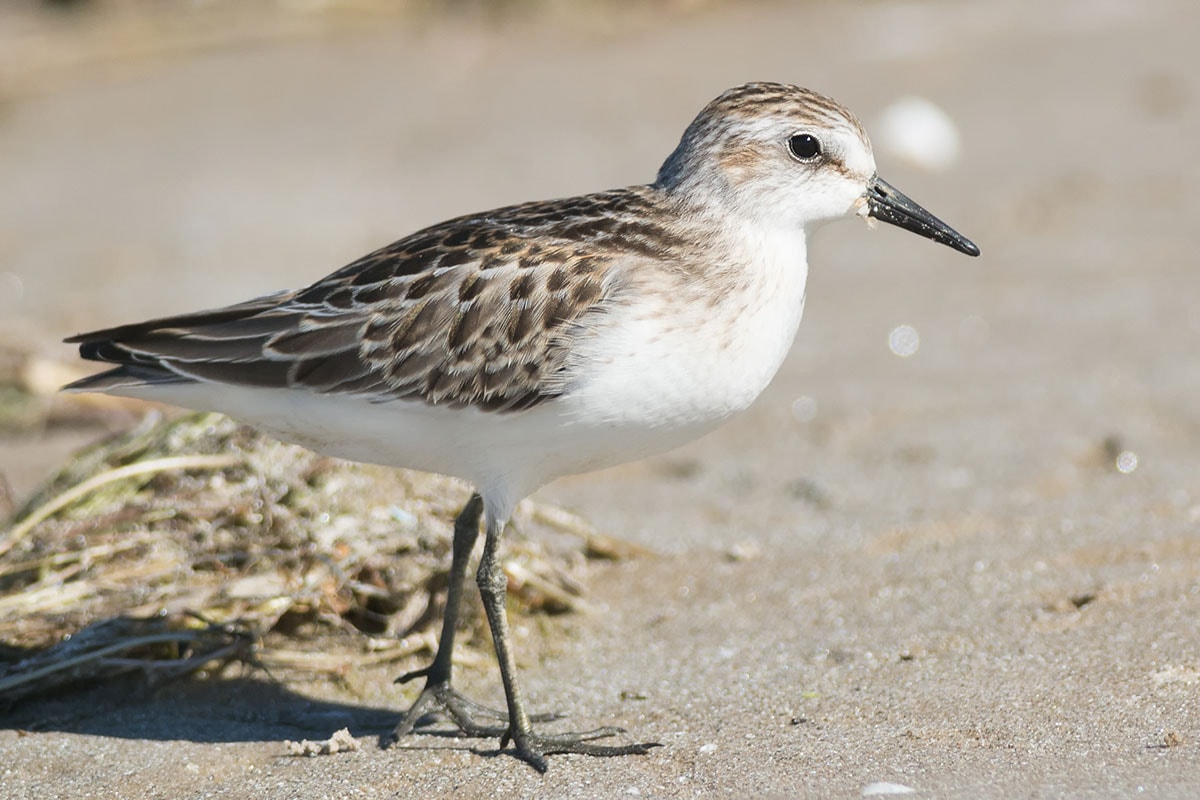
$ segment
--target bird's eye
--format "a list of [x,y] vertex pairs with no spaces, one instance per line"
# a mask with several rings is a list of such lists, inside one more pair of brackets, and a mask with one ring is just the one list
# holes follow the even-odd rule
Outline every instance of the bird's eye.
[[788,139],[788,148],[793,157],[802,162],[809,162],[820,156],[822,152],[821,142],[814,136],[810,134],[797,134]]

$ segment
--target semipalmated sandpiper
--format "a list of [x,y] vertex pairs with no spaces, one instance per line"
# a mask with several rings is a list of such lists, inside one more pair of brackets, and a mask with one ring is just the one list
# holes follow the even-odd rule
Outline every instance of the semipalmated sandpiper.
[[[974,256],[978,247],[879,178],[868,137],[855,117],[839,104],[810,90],[756,82],[726,91],[700,112],[650,184],[544,202],[532,202],[453,219],[407,236],[308,286],[221,308],[73,336],[83,357],[117,366],[66,387],[73,391],[99,391],[224,412],[287,440],[336,457],[454,475],[473,482],[476,492],[456,520],[448,598],[438,652],[431,666],[400,679],[425,678],[425,688],[394,731],[398,739],[429,711],[444,711],[468,735],[497,736],[540,771],[548,753],[570,752],[603,755],[642,753],[654,744],[601,745],[594,740],[620,732],[609,727],[583,733],[549,734],[534,730],[519,689],[504,603],[506,584],[496,550],[515,503],[552,479],[657,454],[698,437],[751,404],[775,374],[792,343],[805,303],[807,235],[820,223],[853,214],[890,223]],[[482,514],[487,535],[477,575],[507,697],[507,712],[489,710],[468,700],[451,687],[451,658],[463,584]]]

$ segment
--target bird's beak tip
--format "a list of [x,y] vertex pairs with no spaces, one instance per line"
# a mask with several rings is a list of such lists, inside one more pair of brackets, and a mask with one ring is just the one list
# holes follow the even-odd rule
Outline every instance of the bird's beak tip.
[[883,221],[943,244],[971,257],[978,257],[981,253],[979,247],[938,218],[876,175],[869,183],[858,213],[872,219]]

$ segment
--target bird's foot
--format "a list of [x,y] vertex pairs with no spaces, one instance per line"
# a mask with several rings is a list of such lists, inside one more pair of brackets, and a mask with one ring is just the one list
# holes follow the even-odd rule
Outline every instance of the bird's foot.
[[546,756],[557,754],[579,754],[597,757],[607,757],[645,754],[651,749],[662,745],[656,742],[635,743],[624,745],[596,745],[592,741],[624,733],[624,729],[617,727],[604,727],[584,732],[550,733],[525,733],[506,731],[500,741],[501,750],[511,741],[515,749],[515,755],[541,773],[546,773],[548,766]]
[[[464,736],[483,738],[503,737],[509,735],[508,712],[491,708],[472,700],[453,688],[448,680],[437,680],[429,679],[416,700],[404,715],[392,733],[389,743],[394,743],[411,732],[428,716],[439,713],[452,721]],[[547,722],[561,719],[563,715],[549,713],[530,716],[536,722]],[[395,682],[402,683],[427,674],[425,669],[403,675]]]
[[[618,745],[600,745],[594,741],[625,733],[624,729],[611,726],[580,732],[547,733],[513,731],[508,713],[477,703],[456,690],[445,680],[429,680],[416,700],[404,715],[387,742],[393,744],[422,724],[428,716],[439,714],[451,720],[464,736],[482,738],[499,738],[501,751],[512,743],[517,757],[544,774],[547,768],[546,756],[560,754],[579,754],[601,757],[644,754],[662,744],[653,742]],[[564,715],[553,713],[530,715],[530,722],[543,723],[562,719]],[[403,675],[397,682],[402,683],[417,677],[426,676],[426,670]]]

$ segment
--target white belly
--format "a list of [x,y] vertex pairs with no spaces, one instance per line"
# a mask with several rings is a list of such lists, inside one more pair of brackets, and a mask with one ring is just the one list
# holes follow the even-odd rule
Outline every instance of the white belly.
[[266,389],[196,383],[139,387],[129,393],[188,407],[221,411],[283,439],[335,457],[453,475],[473,482],[502,517],[525,495],[558,476],[606,467],[665,451],[703,435],[752,402],[771,380],[792,344],[803,310],[806,273],[803,233],[790,232],[757,248],[759,257],[716,295],[705,281],[654,291],[651,281],[612,310],[598,329],[581,344],[575,380],[565,395],[521,412],[503,413],[436,407],[409,401],[371,402],[363,397],[322,395],[291,389]]
[[135,394],[180,406],[221,411],[281,439],[327,455],[363,462],[439,473],[462,478],[476,485],[503,519],[517,501],[556,477],[599,469],[668,450],[702,435],[715,426],[645,425],[591,419],[569,412],[572,404],[557,399],[524,411],[508,414],[429,406],[407,401],[376,402],[345,396],[318,395],[302,390],[253,388],[196,383],[144,387]]
[[762,239],[737,281],[713,284],[701,282],[641,294],[638,301],[612,313],[603,330],[588,345],[588,375],[567,402],[567,413],[582,420],[601,421],[616,427],[710,430],[731,415],[747,408],[771,381],[792,345],[803,313],[807,272],[803,232],[787,231]]

